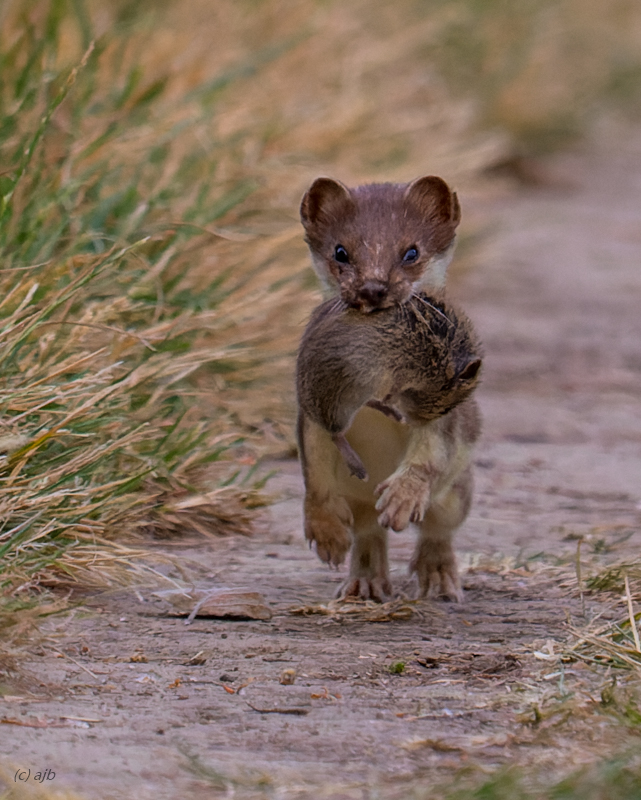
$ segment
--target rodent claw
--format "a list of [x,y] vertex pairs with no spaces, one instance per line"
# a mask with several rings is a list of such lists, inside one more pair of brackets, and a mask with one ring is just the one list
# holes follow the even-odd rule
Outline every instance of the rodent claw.
[[369,477],[367,471],[363,468],[350,468],[351,475],[363,481],[367,481]]

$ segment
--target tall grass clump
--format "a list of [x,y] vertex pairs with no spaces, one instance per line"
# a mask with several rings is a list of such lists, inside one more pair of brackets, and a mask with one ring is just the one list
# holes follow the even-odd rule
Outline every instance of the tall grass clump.
[[[0,323],[0,582],[6,601],[15,590],[55,582],[105,583],[137,554],[112,538],[159,524],[170,493],[190,490],[195,469],[218,459],[238,437],[238,422],[209,388],[218,384],[250,384],[258,363],[252,347],[278,304],[278,287],[262,282],[263,303],[246,326],[237,310],[257,292],[252,282],[262,266],[260,254],[243,275],[233,275],[216,260],[216,243],[230,244],[217,224],[229,219],[255,188],[230,143],[222,154],[192,141],[213,114],[212,108],[189,97],[179,104],[170,96],[168,76],[147,76],[135,53],[141,37],[138,28],[113,20],[108,31],[97,36],[83,3],[53,0],[49,3],[17,2],[4,12],[0,35]],[[192,281],[187,266],[205,250],[211,273]],[[211,519],[226,492],[220,490],[206,499]],[[209,381],[207,391],[199,387],[199,380]]]

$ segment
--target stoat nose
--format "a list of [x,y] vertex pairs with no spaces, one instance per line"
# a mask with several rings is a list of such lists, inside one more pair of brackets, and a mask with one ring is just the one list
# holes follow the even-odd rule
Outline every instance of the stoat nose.
[[362,299],[374,307],[379,307],[387,297],[389,289],[388,285],[379,281],[367,281],[362,287],[359,294]]

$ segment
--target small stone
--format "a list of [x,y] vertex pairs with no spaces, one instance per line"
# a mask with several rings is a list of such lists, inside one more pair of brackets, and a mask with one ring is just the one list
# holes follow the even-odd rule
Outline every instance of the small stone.
[[294,684],[297,675],[296,670],[292,668],[289,668],[282,671],[279,681],[281,685],[290,685]]

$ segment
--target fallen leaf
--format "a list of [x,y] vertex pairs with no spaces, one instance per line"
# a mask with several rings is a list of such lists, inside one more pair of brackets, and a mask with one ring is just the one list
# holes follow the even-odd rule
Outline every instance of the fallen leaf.
[[257,712],[266,714],[271,713],[291,715],[306,715],[309,713],[310,709],[299,707],[281,707],[259,708],[254,706],[248,702],[247,705],[253,710]]
[[273,614],[260,593],[243,589],[222,588],[210,589],[191,587],[193,588],[163,590],[154,593],[154,595],[170,603],[174,609],[173,613],[179,616],[187,615],[186,624],[191,623],[195,617],[203,617],[269,620]]
[[327,687],[323,687],[323,693],[313,693],[310,695],[311,699],[320,699],[327,700],[333,702],[337,700],[342,698],[342,695],[338,692],[334,694],[329,693]]

